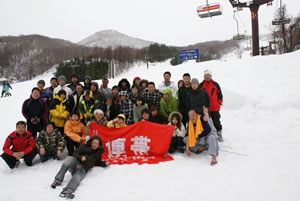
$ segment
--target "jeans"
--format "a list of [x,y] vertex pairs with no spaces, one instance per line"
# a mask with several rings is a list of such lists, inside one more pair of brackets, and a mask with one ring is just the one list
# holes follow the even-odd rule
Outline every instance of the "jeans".
[[68,170],[72,175],[72,178],[64,189],[65,190],[70,190],[71,192],[75,192],[81,181],[85,176],[86,175],[86,171],[84,168],[76,158],[72,156],[68,156],[64,161],[61,167],[61,168],[55,177],[55,181],[61,184],[63,182],[65,174]]

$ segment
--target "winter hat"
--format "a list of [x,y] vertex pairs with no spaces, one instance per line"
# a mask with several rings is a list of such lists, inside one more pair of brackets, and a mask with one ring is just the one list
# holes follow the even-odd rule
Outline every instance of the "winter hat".
[[58,93],[57,93],[59,97],[61,94],[65,94],[66,96],[66,91],[62,89],[61,90],[60,89]]
[[109,93],[105,95],[105,99],[107,100],[108,99],[113,99],[113,95],[110,93]]
[[86,76],[85,75],[84,80],[89,79],[87,80],[91,81],[91,77],[90,76]]
[[142,79],[139,77],[135,77],[133,81],[140,80]]
[[119,93],[119,97],[124,96],[128,97],[127,96],[127,91],[120,91]]
[[39,80],[37,83],[37,85],[42,84],[44,87],[45,85],[45,81],[43,80]]
[[191,80],[191,84],[198,84],[199,86],[199,82],[197,78],[194,78]]
[[96,113],[98,113],[102,115],[104,115],[104,113],[101,109],[97,109],[94,111],[94,115],[96,115]]
[[67,80],[65,76],[63,75],[62,75],[58,77],[58,81],[63,80],[66,82],[67,82]]
[[207,70],[204,71],[204,75],[208,74],[212,75],[212,71],[211,71],[207,69]]

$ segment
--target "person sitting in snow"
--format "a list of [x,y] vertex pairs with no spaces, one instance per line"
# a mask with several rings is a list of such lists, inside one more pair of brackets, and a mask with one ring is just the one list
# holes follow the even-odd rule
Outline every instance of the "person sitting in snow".
[[160,110],[161,114],[168,118],[171,113],[177,111],[178,111],[178,101],[174,96],[173,98],[172,91],[169,89],[165,89],[160,92],[164,95],[163,96],[160,101]]
[[108,122],[105,116],[104,117],[104,112],[100,109],[96,109],[94,112],[94,118],[95,116],[94,120],[88,122],[86,126],[86,132],[88,136],[90,133],[90,125],[92,122],[102,126],[106,127]]
[[94,136],[88,140],[86,144],[82,144],[74,153],[73,156],[68,156],[64,161],[59,171],[55,177],[55,179],[51,186],[54,189],[62,183],[65,175],[68,170],[72,175],[71,179],[67,185],[62,191],[59,195],[60,197],[69,198],[73,199],[75,195],[73,194],[79,185],[81,181],[92,167],[96,165],[97,166],[105,167],[109,166],[109,161],[101,161],[101,157],[104,150],[101,140],[98,136]]
[[172,112],[169,116],[169,121],[168,125],[171,125],[175,126],[169,150],[169,153],[173,153],[177,150],[182,153],[184,152],[184,144],[183,140],[186,134],[186,130],[182,122],[182,115],[178,112]]
[[218,163],[216,158],[218,154],[218,143],[216,131],[213,125],[213,123],[209,117],[208,110],[207,108],[203,106],[204,115],[201,115],[197,113],[195,109],[190,110],[188,114],[190,119],[188,123],[187,132],[187,136],[183,139],[186,144],[186,155],[190,157],[190,151],[194,152],[194,153],[198,154],[205,150],[207,147],[208,149],[208,154],[212,156],[211,164],[212,166]]
[[47,122],[45,130],[41,131],[36,141],[36,143],[37,151],[39,155],[42,162],[46,161],[51,157],[58,160],[61,158],[64,147],[64,138],[63,136],[58,129],[55,129],[55,124],[51,122]]
[[167,124],[168,122],[168,118],[163,115],[159,112],[157,107],[155,106],[151,106],[149,109],[151,113],[150,116],[151,121],[155,123],[162,124]]
[[85,127],[80,121],[80,114],[76,111],[71,114],[70,120],[67,121],[65,125],[64,130],[67,146],[68,151],[68,155],[71,156],[74,152],[75,147],[77,148],[81,145],[79,144],[84,144],[86,139],[86,131]]
[[125,122],[126,122],[126,118],[124,114],[119,114],[115,119],[110,121],[107,123],[107,127],[114,128],[120,128],[125,127],[127,126]]
[[7,164],[11,169],[16,168],[17,168],[20,163],[20,159],[24,159],[25,164],[28,166],[32,166],[32,162],[33,160],[36,155],[35,142],[34,138],[30,132],[26,130],[26,124],[24,121],[20,121],[16,123],[16,131],[12,132],[6,139],[3,148],[3,152],[4,152],[1,156],[2,158]]

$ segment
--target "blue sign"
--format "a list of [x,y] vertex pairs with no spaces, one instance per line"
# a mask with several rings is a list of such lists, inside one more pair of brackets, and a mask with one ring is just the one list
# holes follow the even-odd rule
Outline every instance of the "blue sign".
[[178,55],[179,61],[192,60],[199,60],[200,58],[199,53],[199,49],[192,49],[188,50],[182,50],[178,51]]

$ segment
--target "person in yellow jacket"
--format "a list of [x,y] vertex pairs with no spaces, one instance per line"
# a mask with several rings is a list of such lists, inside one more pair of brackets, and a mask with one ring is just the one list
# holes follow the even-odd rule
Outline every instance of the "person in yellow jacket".
[[114,128],[120,128],[125,127],[127,126],[125,122],[126,122],[126,118],[124,114],[120,114],[117,116],[118,117],[112,120],[107,123],[107,127]]
[[66,138],[68,154],[70,156],[72,156],[76,146],[77,149],[80,145],[80,144],[84,144],[86,140],[86,130],[84,124],[83,125],[80,121],[80,116],[79,112],[76,111],[72,113],[70,118],[71,119],[66,122],[64,131],[66,136],[65,138]]
[[64,133],[64,127],[66,120],[67,119],[69,115],[68,109],[68,103],[66,97],[66,91],[64,90],[60,90],[55,96],[53,100],[51,101],[49,110],[50,116],[49,115],[50,122],[52,122],[54,123],[56,128],[57,128],[63,136]]

